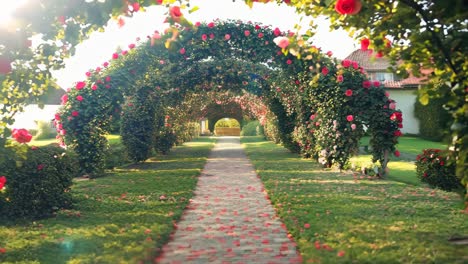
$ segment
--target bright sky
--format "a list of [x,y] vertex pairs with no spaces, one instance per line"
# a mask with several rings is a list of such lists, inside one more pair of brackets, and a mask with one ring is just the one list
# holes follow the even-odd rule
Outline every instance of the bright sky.
[[[124,27],[119,29],[116,21],[111,21],[105,33],[97,33],[79,47],[75,57],[68,60],[66,68],[56,73],[55,76],[58,80],[58,84],[65,89],[72,86],[74,82],[79,81],[85,78],[85,72],[98,66],[111,58],[112,54],[119,46],[124,49],[138,37],[145,38],[156,30],[163,30],[168,26],[161,23],[165,18],[166,7],[149,7],[146,12],[139,12],[132,18],[126,18],[126,23]],[[198,11],[188,15],[188,10],[184,10],[184,14],[191,22],[204,21],[208,22],[218,19],[240,19],[245,21],[260,22],[266,25],[271,25],[285,31],[294,29],[295,24],[303,24],[306,30],[309,21],[301,23],[300,16],[295,13],[293,9],[287,6],[278,6],[274,4],[255,4],[252,9],[240,1],[224,0],[190,0],[191,5],[201,7]],[[319,26],[313,43],[325,52],[332,51],[335,57],[342,59],[348,55],[357,47],[356,42],[351,39],[346,32],[342,31],[329,32],[329,26],[325,18],[315,21]]]
[[[93,34],[91,38],[77,47],[76,55],[66,61],[66,68],[54,73],[58,84],[65,89],[72,86],[74,82],[84,80],[86,71],[99,65],[108,60],[119,46],[124,49],[138,37],[145,39],[147,35],[151,35],[156,30],[164,30],[167,26],[162,23],[165,18],[166,8],[154,6],[143,12],[136,13],[133,18],[126,18],[126,23],[124,27],[119,29],[116,21],[111,21],[105,32]],[[255,4],[252,10],[240,0],[234,2],[230,0],[190,0],[191,6],[197,6],[201,9],[189,15],[187,10],[183,10],[184,15],[192,22],[203,21],[209,22],[218,19],[240,19],[246,21],[258,22],[275,27],[279,27],[282,31],[293,30],[296,24],[302,24],[305,32],[310,21],[300,21],[300,15],[295,14],[294,9],[285,5],[279,6],[275,4]],[[314,21],[318,26],[316,35],[313,40],[314,46],[321,47],[324,52],[332,51],[335,57],[342,59],[351,53],[357,47],[355,42],[343,31],[337,31],[329,32],[329,27],[325,18]],[[11,11],[27,0],[8,1],[7,5],[0,3],[0,24],[4,23],[9,18]]]

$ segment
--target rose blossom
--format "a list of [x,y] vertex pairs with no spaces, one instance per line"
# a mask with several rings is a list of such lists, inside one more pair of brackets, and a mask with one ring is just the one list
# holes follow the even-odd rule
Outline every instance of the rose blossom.
[[362,7],[362,4],[360,0],[339,0],[336,2],[335,9],[339,14],[346,15],[353,15],[358,14]]
[[370,40],[366,38],[365,38],[361,40],[361,50],[365,51],[369,49],[368,48],[370,44]]
[[169,11],[170,13],[171,18],[176,22],[179,22],[181,17],[182,17],[182,14],[179,6],[172,6]]
[[31,141],[32,137],[32,135],[27,131],[29,130],[23,129],[13,129],[12,133],[12,137],[19,143],[27,143]]
[[281,37],[277,37],[273,40],[276,45],[283,49],[287,47],[289,44],[289,38],[283,36]]

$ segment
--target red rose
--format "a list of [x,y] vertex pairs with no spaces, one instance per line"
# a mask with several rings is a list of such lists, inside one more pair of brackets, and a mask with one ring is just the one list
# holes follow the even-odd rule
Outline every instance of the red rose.
[[68,96],[69,95],[65,94],[61,97],[61,101],[62,105],[66,104],[68,100]]
[[353,95],[353,91],[351,89],[347,89],[345,93],[345,95],[349,97]]
[[349,60],[343,60],[342,63],[343,67],[347,68],[351,66],[351,61]]
[[41,171],[45,166],[45,164],[38,164],[37,167],[37,171]]
[[365,50],[364,51],[368,50],[368,48],[370,44],[370,40],[366,38],[365,38],[361,40],[361,50]]
[[181,17],[182,17],[182,14],[179,6],[172,6],[169,11],[170,11],[170,15],[172,19],[176,22],[179,22]]
[[81,81],[76,84],[76,89],[79,90],[83,89],[86,85],[86,82]]
[[137,2],[136,2],[132,4],[133,12],[138,12],[140,9],[140,4]]
[[329,71],[327,67],[323,67],[322,70],[322,74],[326,76],[329,72]]
[[72,114],[73,117],[77,117],[79,114],[79,112],[77,111],[73,111]]
[[358,14],[362,7],[360,0],[339,0],[336,2],[335,9],[339,14],[345,15],[347,14],[349,15],[353,15]]
[[1,191],[4,187],[6,183],[6,178],[5,176],[1,176],[0,179],[0,189]]
[[400,152],[397,150],[396,149],[394,153],[395,157],[400,157]]
[[32,135],[27,131],[29,130],[23,129],[13,129],[12,133],[12,137],[19,143],[27,143],[31,141],[32,137]]
[[362,82],[364,83],[362,84],[363,88],[370,88],[371,86],[371,82],[368,80]]

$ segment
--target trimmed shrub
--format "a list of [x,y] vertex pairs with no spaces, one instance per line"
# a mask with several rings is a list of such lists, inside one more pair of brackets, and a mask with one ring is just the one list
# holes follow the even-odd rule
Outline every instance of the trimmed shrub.
[[105,151],[104,157],[105,169],[111,169],[127,164],[131,162],[130,158],[128,156],[125,146],[121,143],[113,143],[115,144],[110,144],[108,148]]
[[170,149],[173,147],[176,142],[177,138],[176,134],[170,129],[166,127],[166,128],[159,132],[155,139],[155,150],[160,153],[165,154],[169,153]]
[[69,208],[71,205],[71,195],[69,191],[72,184],[72,179],[77,176],[78,168],[77,160],[64,150],[57,145],[50,145],[42,147],[36,147],[28,148],[24,154],[17,157],[17,167],[12,170],[9,168],[5,171],[0,172],[7,178],[6,188],[1,192],[0,201],[0,215],[13,218],[40,218],[48,216],[62,208]]
[[155,118],[155,106],[151,104],[148,98],[143,97],[144,93],[137,98],[132,98],[128,101],[121,118],[121,137],[123,145],[126,147],[129,158],[133,161],[138,162],[144,161],[153,155],[154,134],[156,133],[157,121]]
[[433,188],[439,188],[446,191],[461,191],[464,189],[459,178],[456,177],[455,172],[455,167],[453,163],[448,162],[447,155],[439,149],[425,149],[422,154],[417,156],[416,167],[417,177],[423,182],[428,184]]
[[[263,129],[262,129],[260,124],[259,121],[252,121],[244,125],[240,134],[242,136],[258,136],[263,135]],[[262,134],[259,134],[260,133]]]
[[420,120],[419,125],[419,129],[420,137],[430,140],[437,141],[441,141],[444,136],[443,130],[447,127],[447,121],[451,119],[450,114],[443,108],[443,104],[445,103],[443,98],[431,98],[427,105],[420,104],[419,96],[415,103],[415,116]]

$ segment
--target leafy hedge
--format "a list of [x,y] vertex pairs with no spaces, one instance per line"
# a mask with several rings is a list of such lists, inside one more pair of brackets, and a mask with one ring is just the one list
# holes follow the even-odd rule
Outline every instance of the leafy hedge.
[[451,162],[448,161],[447,154],[439,149],[425,149],[422,154],[417,156],[416,166],[417,176],[421,181],[428,184],[433,188],[439,188],[446,191],[453,191],[460,192],[466,190],[461,183],[460,179],[456,177],[455,172],[455,165]]
[[444,130],[447,126],[446,122],[450,119],[450,114],[443,109],[444,99],[442,98],[435,98],[431,99],[427,105],[423,105],[419,100],[419,96],[415,103],[415,115],[419,120],[419,132],[421,137],[430,140],[437,141],[441,141],[444,136]]
[[42,147],[28,147],[25,153],[8,155],[11,158],[15,157],[17,166],[2,166],[0,174],[5,175],[7,181],[4,189],[0,191],[0,215],[9,218],[39,218],[48,216],[61,208],[68,208],[72,205],[71,196],[69,190],[72,183],[72,179],[78,175],[78,165],[76,157],[65,150],[56,145],[49,145]]
[[256,121],[252,121],[243,126],[242,130],[240,134],[242,136],[262,136],[264,135],[263,130],[263,128],[258,120],[254,120]]

